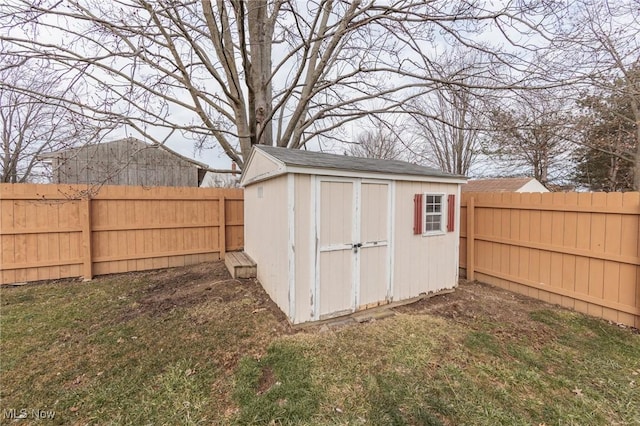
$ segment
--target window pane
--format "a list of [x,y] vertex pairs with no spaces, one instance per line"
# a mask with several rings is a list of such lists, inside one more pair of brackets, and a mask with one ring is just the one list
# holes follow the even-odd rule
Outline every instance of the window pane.
[[427,220],[425,226],[425,231],[429,232],[430,231],[438,231],[441,229],[440,224],[440,216],[427,216]]
[[442,196],[438,195],[427,195],[426,198],[425,211],[428,213],[441,212],[442,210]]
[[442,202],[443,196],[441,195],[425,194],[425,217],[424,232],[437,232],[442,230],[441,226],[442,224]]

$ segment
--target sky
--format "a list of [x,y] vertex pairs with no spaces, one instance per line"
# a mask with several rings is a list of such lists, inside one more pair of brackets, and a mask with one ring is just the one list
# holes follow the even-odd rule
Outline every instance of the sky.
[[[213,148],[196,151],[191,140],[184,140],[178,132],[166,141],[167,146],[183,155],[208,164],[211,168],[230,169],[231,161],[217,145]],[[367,129],[367,120],[347,124],[340,135],[348,141],[354,141],[361,132]],[[489,42],[498,42],[505,39],[496,29],[489,28],[480,35],[476,38]],[[181,111],[177,108],[170,111],[175,118],[177,122],[186,123],[195,116],[192,112]],[[128,136],[132,136],[144,139],[137,134],[128,132],[126,127],[113,132],[106,140],[113,140]],[[445,39],[435,40],[432,49],[445,51],[450,48]],[[340,153],[346,148],[336,143],[321,147]],[[149,129],[150,133],[162,140],[166,130],[160,129]],[[320,149],[319,143],[310,143],[307,148],[314,150]],[[502,1],[485,3],[497,8],[505,3]],[[51,34],[54,40],[63,37],[61,34]],[[281,48],[276,44],[274,50],[274,55],[281,52],[276,51]],[[281,85],[277,80],[275,86]],[[275,63],[278,58],[273,58]],[[534,40],[526,40],[530,42]]]

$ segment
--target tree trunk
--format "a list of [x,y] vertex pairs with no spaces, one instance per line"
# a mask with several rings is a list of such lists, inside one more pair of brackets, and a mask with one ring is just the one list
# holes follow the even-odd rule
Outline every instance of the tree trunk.
[[246,2],[248,13],[248,26],[250,45],[251,68],[250,73],[250,92],[254,98],[249,100],[251,110],[250,112],[253,119],[250,125],[252,136],[252,144],[260,144],[273,145],[271,118],[272,110],[272,84],[270,79],[272,64],[272,49],[273,27],[268,16],[267,0],[251,0]]

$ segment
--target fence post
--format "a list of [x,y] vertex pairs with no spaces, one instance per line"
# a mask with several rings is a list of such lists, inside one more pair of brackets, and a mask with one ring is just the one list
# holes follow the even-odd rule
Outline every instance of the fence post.
[[475,231],[474,226],[475,204],[474,197],[470,197],[467,201],[467,243],[466,264],[467,268],[466,275],[468,281],[475,281],[475,251],[474,247],[475,243]]
[[226,221],[225,196],[220,194],[219,201],[219,238],[220,258],[223,259],[225,258],[226,250]]
[[82,273],[84,281],[88,281],[92,279],[92,254],[91,231],[91,200],[88,195],[87,198],[80,200],[80,206],[81,212],[80,217],[82,229],[82,236],[83,262]]

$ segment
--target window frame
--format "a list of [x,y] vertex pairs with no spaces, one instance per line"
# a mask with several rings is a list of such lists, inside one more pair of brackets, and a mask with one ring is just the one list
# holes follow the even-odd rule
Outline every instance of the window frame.
[[[441,193],[426,192],[423,193],[422,214],[422,236],[430,236],[441,235],[446,234],[445,226],[445,222],[447,217],[447,210],[446,193]],[[435,213],[427,211],[427,201],[429,196],[433,196],[440,197],[440,212]],[[427,230],[427,216],[437,216],[438,214],[440,217],[440,228],[436,230]]]

